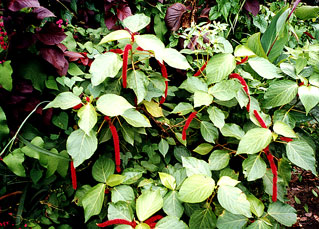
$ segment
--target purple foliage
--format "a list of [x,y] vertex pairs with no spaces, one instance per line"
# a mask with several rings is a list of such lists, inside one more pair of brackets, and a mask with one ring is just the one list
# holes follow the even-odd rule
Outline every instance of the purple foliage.
[[40,7],[40,5],[38,1],[39,0],[11,0],[8,5],[8,9],[15,12],[27,7]]
[[33,14],[34,12],[37,16],[36,15],[37,19],[41,20],[48,17],[56,17],[51,11],[44,7],[36,7],[35,9],[34,7]]
[[58,25],[57,25],[53,23],[49,22],[45,24],[45,25],[36,35],[37,38],[43,43],[47,45],[54,45],[58,44],[66,38],[66,34],[63,32],[62,28],[59,28]]
[[247,11],[251,13],[255,16],[257,15],[260,9],[260,5],[258,0],[247,0],[245,3],[244,7]]
[[183,15],[186,11],[187,10],[186,6],[180,3],[176,3],[169,7],[168,7],[165,18],[165,21],[169,29],[173,31],[177,31],[180,27],[181,23],[181,20]]
[[59,75],[62,76],[66,75],[68,68],[69,64],[64,55],[64,52],[60,49],[54,46],[48,46],[40,49],[40,53],[43,59],[44,59],[55,67]]
[[123,20],[127,17],[132,15],[132,13],[130,7],[126,4],[120,4],[118,8],[117,9],[117,15],[118,19],[122,21]]

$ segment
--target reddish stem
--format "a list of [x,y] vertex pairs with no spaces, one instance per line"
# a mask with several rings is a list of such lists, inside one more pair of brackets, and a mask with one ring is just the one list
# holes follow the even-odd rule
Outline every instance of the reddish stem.
[[205,69],[207,65],[208,61],[206,61],[202,67],[194,74],[195,77],[199,76]]
[[269,150],[269,146],[267,146],[264,150],[265,153],[270,164],[271,170],[272,170],[273,178],[273,190],[272,201],[275,202],[277,201],[277,178],[278,180],[277,168],[274,161],[273,156]]
[[[164,63],[163,64],[158,61],[159,65],[160,65],[161,69],[162,76],[166,79],[168,79],[168,76],[166,67]],[[161,98],[160,103],[161,104],[163,104],[165,101],[167,96],[168,88],[168,82],[169,81],[165,80],[165,89],[164,96]]]
[[124,49],[123,62],[122,74],[123,84],[123,88],[126,88],[127,86],[127,72],[128,56],[129,50],[133,49],[131,44],[127,44]]
[[123,219],[112,219],[114,220],[109,220],[105,222],[97,224],[98,227],[106,227],[112,225],[121,224],[128,225],[134,228],[136,227],[136,222],[134,221],[131,222],[127,220]]
[[77,188],[77,184],[76,171],[74,167],[73,161],[70,162],[71,177],[73,189],[76,190]]
[[[243,87],[243,88],[247,95],[249,99],[249,101],[246,108],[249,113],[250,110],[250,105],[251,101],[250,94],[248,88],[248,86],[246,82],[243,77],[242,78],[239,74],[235,73],[233,73],[229,75],[229,78],[233,78],[238,79]],[[247,58],[248,60],[248,57]]]
[[186,132],[189,126],[193,119],[197,114],[197,112],[195,111],[191,113],[187,119],[182,131],[182,140],[186,140]]
[[280,140],[287,142],[290,142],[294,140],[292,138],[284,137],[280,137]]
[[242,59],[240,60],[242,61],[238,61],[237,60],[236,65],[238,65],[245,63],[248,59],[248,56],[246,56]]
[[267,127],[264,121],[261,117],[257,111],[258,110],[255,110],[253,111],[256,118],[260,124],[263,128],[267,128]]

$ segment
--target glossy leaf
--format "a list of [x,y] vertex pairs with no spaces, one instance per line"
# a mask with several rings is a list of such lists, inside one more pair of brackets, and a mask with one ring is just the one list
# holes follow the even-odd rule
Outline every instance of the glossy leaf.
[[80,119],[78,123],[79,127],[88,135],[93,128],[97,122],[97,114],[95,110],[95,109],[91,103],[88,103],[80,108],[77,114]]
[[287,204],[277,201],[278,202],[271,203],[269,206],[267,213],[280,223],[288,227],[291,227],[297,220],[297,216],[296,211],[294,208]]
[[179,69],[185,70],[191,68],[185,56],[184,56],[179,52],[175,49],[169,48],[165,48],[163,51],[162,55],[163,60],[170,66],[174,68]]
[[235,69],[236,65],[235,57],[231,54],[215,54],[209,61],[206,68],[207,76],[209,85],[210,84],[219,82],[222,80],[228,77],[229,74]]
[[229,164],[230,156],[228,151],[224,150],[216,150],[212,152],[208,160],[209,164],[209,168],[212,170],[216,170],[216,171],[220,170],[224,168]]
[[122,114],[121,115],[128,123],[134,127],[151,127],[151,125],[149,121],[146,117],[146,116],[137,111],[138,110],[132,109],[128,109]]
[[207,108],[207,111],[209,115],[210,120],[212,121],[214,125],[220,129],[225,125],[225,116],[222,110],[215,106]]
[[215,143],[215,141],[218,137],[218,131],[216,127],[211,123],[206,121],[202,121],[200,127],[200,131],[202,135],[205,140],[206,141],[210,143]]
[[241,127],[236,124],[233,123],[229,124],[228,123],[224,125],[221,130],[222,135],[228,137],[233,137],[239,140],[245,135],[245,133],[241,128]]
[[213,87],[209,88],[208,93],[213,95],[213,96],[219,100],[223,101],[227,101],[230,100],[235,97],[237,93],[242,87],[242,85],[238,82],[234,80],[223,80],[223,81],[216,83]]
[[11,66],[11,61],[9,60],[10,61],[6,61],[2,64],[0,64],[0,76],[1,74],[0,81],[0,85],[5,89],[9,91],[13,90],[12,89],[12,78],[11,76],[13,72],[13,70]]
[[243,169],[243,172],[248,181],[253,181],[257,179],[262,178],[266,172],[267,165],[266,164],[262,158],[261,159],[260,155],[249,155],[247,159],[244,160],[242,165]]
[[174,190],[176,187],[176,183],[175,179],[172,175],[165,173],[159,172],[160,179],[163,185],[169,189]]
[[281,121],[276,121],[273,127],[274,132],[276,132],[278,134],[282,135],[286,137],[292,138],[296,138],[297,136],[296,134],[291,127],[287,124]]
[[142,13],[143,14],[137,14],[127,17],[123,20],[123,25],[127,28],[133,33],[137,32],[141,30],[147,26],[150,22],[151,21],[150,17]]
[[71,92],[63,92],[59,94],[58,94],[54,100],[47,105],[46,105],[44,109],[47,109],[52,107],[55,108],[60,108],[64,110],[67,109],[71,108],[81,103],[81,99],[77,96],[75,95]]
[[212,145],[207,143],[203,143],[199,145],[193,150],[193,151],[201,155],[205,155],[209,153],[210,153],[210,151],[215,147]]
[[177,217],[171,216],[166,216],[156,223],[155,229],[188,229],[188,227],[183,221],[178,219]]
[[114,202],[109,203],[107,216],[109,220],[116,219],[124,219],[128,221],[132,221],[133,219],[133,213],[131,208],[129,204],[125,202],[121,201],[117,201],[119,202],[113,203]]
[[261,200],[257,199],[254,195],[251,194],[247,196],[247,198],[250,203],[250,208],[253,214],[254,213],[257,217],[261,217],[263,215],[264,211],[264,205]]
[[204,228],[208,228],[212,229],[216,227],[217,220],[215,215],[211,209],[209,208],[205,208],[207,209],[196,210],[190,217],[189,225],[190,229]]
[[175,191],[171,191],[167,193],[164,198],[163,211],[169,216],[174,216],[180,219],[184,212],[184,208],[182,204],[178,198],[178,193]]
[[209,177],[211,177],[211,171],[210,171],[208,163],[203,160],[198,159],[194,157],[183,157],[182,155],[182,164],[185,169],[186,167],[186,172],[188,177],[189,177],[195,174],[200,174],[205,175]]
[[110,33],[104,37],[102,39],[99,44],[107,43],[108,42],[113,41],[117,41],[121,39],[130,39],[131,37],[130,33],[128,31],[124,30],[118,30],[114,31]]
[[212,103],[213,99],[213,96],[211,95],[206,92],[202,91],[195,91],[194,96],[194,105],[195,109],[197,107],[204,106],[202,105],[208,106]]
[[283,76],[279,74],[281,72],[280,68],[276,67],[274,64],[270,63],[267,59],[260,57],[252,57],[254,58],[249,58],[248,62],[249,64],[255,72],[256,72],[262,77],[266,79],[282,78]]
[[113,174],[115,170],[115,165],[113,161],[113,160],[110,159],[103,155],[95,162],[92,168],[92,175],[93,177],[96,181],[106,183],[107,180],[109,176]]
[[124,112],[133,107],[124,97],[113,94],[104,94],[98,99],[96,103],[97,107],[98,110],[105,115],[112,117],[114,116],[123,115]]
[[240,229],[244,227],[248,220],[245,216],[236,214],[234,214],[226,210],[218,217],[217,222],[217,227],[221,229]]
[[311,86],[302,86],[298,88],[298,93],[301,101],[305,108],[306,112],[307,115],[313,107],[314,108],[318,103],[319,101],[319,88],[315,86]]
[[162,208],[163,206],[163,199],[159,191],[159,190],[155,191],[146,191],[141,195],[140,195],[136,201],[136,212],[137,216],[140,221],[143,221],[147,219]]
[[133,190],[132,187],[131,187],[127,185],[120,185],[113,188],[112,187],[111,194],[111,201],[115,203],[116,203],[120,201],[128,202],[129,204],[135,201],[135,195]]
[[87,222],[92,216],[97,215],[100,213],[103,205],[104,199],[104,195],[106,185],[101,183],[99,184],[98,184],[93,187],[87,192],[82,201],[83,207],[84,208],[85,222]]

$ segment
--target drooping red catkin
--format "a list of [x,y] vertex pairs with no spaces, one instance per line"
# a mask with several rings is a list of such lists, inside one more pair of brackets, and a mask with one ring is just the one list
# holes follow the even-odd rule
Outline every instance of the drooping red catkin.
[[255,110],[253,111],[256,118],[260,124],[263,128],[267,128],[267,127],[264,121],[261,117],[257,111],[258,110]]
[[250,101],[251,103],[250,94],[248,88],[248,86],[246,82],[243,77],[242,78],[239,74],[235,73],[233,73],[229,75],[229,78],[234,78],[238,79],[243,87],[243,88],[247,95],[249,99],[249,101],[246,108],[247,108],[248,113],[250,109]]
[[189,126],[193,119],[197,114],[197,112],[195,111],[191,113],[187,119],[182,131],[182,140],[186,140],[186,132]]
[[76,171],[74,167],[73,161],[70,162],[71,177],[73,189],[76,190],[77,188],[77,184]]
[[109,52],[112,52],[118,54],[123,54],[123,50],[121,49],[110,49]]
[[80,103],[79,104],[73,107],[73,109],[77,110],[81,108],[83,105],[84,104]]
[[237,60],[236,65],[238,65],[245,63],[248,59],[248,56],[246,56],[242,59],[240,60],[242,61],[238,61]]
[[[162,76],[166,79],[168,79],[168,76],[166,67],[163,61],[163,64],[158,61],[159,65],[160,65],[161,69]],[[169,81],[165,80],[165,87],[164,96],[161,98],[160,103],[161,104],[163,104],[165,101],[167,96],[168,88],[168,82]]]
[[106,227],[112,225],[121,224],[128,225],[134,228],[136,227],[136,222],[134,221],[131,222],[127,220],[123,219],[112,219],[114,220],[109,220],[105,222],[97,224],[98,227]]
[[127,86],[127,72],[128,56],[129,50],[133,49],[131,44],[127,44],[124,49],[123,61],[122,76],[123,84],[123,88],[126,88]]
[[208,61],[206,61],[202,67],[194,74],[195,77],[199,76],[205,69],[207,65]]
[[270,151],[269,148],[269,146],[267,146],[264,150],[265,153],[270,164],[271,170],[272,170],[273,178],[273,190],[272,201],[275,202],[277,201],[277,181],[278,177],[277,168],[274,161],[273,156]]
[[280,140],[287,142],[289,142],[293,141],[293,139],[288,137],[280,137]]
[[163,218],[163,216],[161,215],[157,215],[153,216],[143,222],[149,225],[152,223],[153,223]]

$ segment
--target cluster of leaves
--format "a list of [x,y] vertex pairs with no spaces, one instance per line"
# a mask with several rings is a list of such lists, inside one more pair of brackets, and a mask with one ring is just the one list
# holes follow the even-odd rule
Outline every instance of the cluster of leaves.
[[[145,8],[145,2],[139,1],[133,9],[127,1],[104,1],[102,14],[90,2],[86,16],[96,11],[96,22],[104,21],[101,28],[86,28],[74,23],[78,10],[76,1],[69,2],[73,14],[63,2],[62,18],[66,20],[54,22],[56,12],[40,5],[38,1],[13,0],[8,3],[7,29],[10,48],[2,51],[10,58],[0,66],[2,92],[8,97],[0,104],[15,104],[31,100],[28,104],[30,114],[22,123],[17,132],[1,152],[3,177],[0,195],[24,187],[18,206],[10,206],[15,212],[16,224],[25,223],[35,228],[47,225],[69,228],[86,225],[93,228],[117,224],[116,228],[160,229],[171,228],[276,228],[282,225],[289,227],[296,222],[296,211],[286,203],[286,189],[289,184],[292,164],[317,174],[315,157],[316,143],[301,127],[305,122],[315,122],[319,103],[318,7],[302,5],[297,8],[299,0],[292,7],[276,1],[269,6],[259,6],[258,1],[218,1],[216,6],[211,7],[191,1],[190,6],[176,3],[168,7],[158,0],[153,9]],[[267,16],[261,24],[255,19],[251,35],[240,34],[240,40],[235,43],[229,37],[231,30],[236,31],[236,24],[243,7],[255,17],[260,9]],[[17,128],[12,122],[15,113],[7,108],[0,112],[0,139],[8,139],[9,127]],[[201,9],[199,19],[208,18],[209,22],[195,23],[196,10]],[[31,56],[21,64],[16,54],[22,54]],[[44,108],[35,105],[41,101],[53,98]],[[37,113],[45,127],[36,119],[28,119],[33,113]],[[169,29],[175,32],[168,38],[164,17]],[[37,20],[21,21],[21,17],[36,17]],[[221,19],[229,25],[209,20]],[[181,50],[174,49],[181,40]],[[21,43],[20,37],[30,37]],[[17,25],[24,29],[14,31]],[[306,24],[300,28],[301,19]],[[16,137],[20,141],[13,146]],[[35,126],[24,124],[30,121]],[[190,27],[183,30],[180,26]]]

